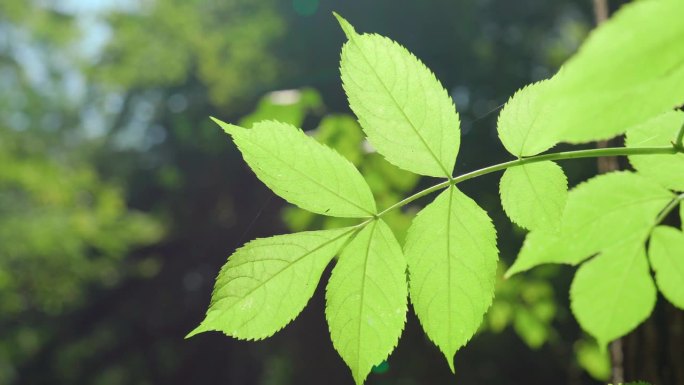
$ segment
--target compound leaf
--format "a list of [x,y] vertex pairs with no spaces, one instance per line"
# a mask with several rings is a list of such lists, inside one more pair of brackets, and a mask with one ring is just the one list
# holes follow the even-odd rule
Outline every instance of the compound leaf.
[[582,328],[597,339],[600,345],[604,346],[609,342],[628,333],[649,316],[656,302],[656,289],[650,274],[644,246],[644,238],[635,236],[618,245],[606,250],[596,257],[580,266],[573,280],[570,291],[571,309]]
[[631,172],[615,172],[595,177],[579,185],[570,191],[558,231],[547,229],[540,229],[530,233],[516,261],[507,273],[507,277],[544,263],[557,263],[576,264],[593,254],[620,243],[625,239],[633,237],[645,238],[652,227],[655,217],[671,200],[674,196],[671,192],[652,180]]
[[387,358],[397,344],[406,319],[407,301],[406,262],[400,246],[389,227],[381,220],[376,220],[364,228],[347,246],[342,253],[329,281],[326,293],[326,315],[334,347],[351,369],[356,384],[362,384],[372,368]]
[[261,181],[277,194],[289,202],[309,211],[325,215],[343,217],[371,217],[376,211],[376,205],[369,187],[357,169],[346,159],[333,150],[308,136],[301,130],[289,124],[272,121],[256,122],[251,129],[246,129],[214,119],[225,131],[231,135],[246,161]]
[[453,372],[454,353],[474,335],[493,299],[498,255],[496,244],[496,233],[489,217],[476,203],[453,186],[442,193],[416,216],[408,232],[405,249],[409,270],[410,296],[416,313],[427,335],[444,354]]
[[357,34],[352,26],[340,16],[336,15],[349,40],[343,47],[341,57],[341,77],[350,104],[370,142],[388,161],[403,169],[419,174],[438,177],[451,177],[460,143],[460,121],[452,100],[431,71],[405,48],[390,39],[374,34]]
[[331,230],[304,232],[254,240],[234,252],[220,271],[215,285],[210,307],[204,320],[188,337],[206,331],[220,331],[230,336],[240,339],[262,339],[270,336],[285,326],[299,314],[313,294],[322,273],[326,266],[353,232],[353,227]]
[[[647,121],[632,128],[627,132],[626,143],[627,147],[641,147],[670,146],[676,137],[677,133],[684,123],[684,111],[670,111]],[[684,153],[677,154],[630,156],[629,160],[633,167],[640,173],[654,179],[666,187],[675,190],[684,191]]]
[[650,242],[649,249],[649,255],[651,266],[656,274],[656,282],[659,289],[668,300],[674,305],[683,310],[684,308],[684,233],[674,228],[667,226],[660,226],[653,230]]
[[556,228],[560,220],[567,197],[567,180],[562,168],[555,163],[550,161],[533,163],[507,169],[503,174],[500,184],[500,192],[502,205],[506,213],[512,221],[523,227],[531,230],[539,228]]

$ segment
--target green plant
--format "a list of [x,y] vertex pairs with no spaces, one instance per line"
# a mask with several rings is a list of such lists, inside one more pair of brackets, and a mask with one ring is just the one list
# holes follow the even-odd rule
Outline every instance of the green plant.
[[[348,39],[342,50],[341,75],[349,103],[372,146],[393,165],[416,174],[446,179],[379,211],[367,182],[350,161],[290,124],[273,121],[256,122],[250,130],[214,119],[230,135],[257,176],[274,192],[300,208],[326,216],[360,219],[361,223],[343,228],[304,232],[255,240],[235,251],[219,274],[206,318],[189,336],[212,329],[240,339],[260,339],[270,336],[294,319],[310,299],[327,264],[340,255],[326,289],[326,314],[333,344],[350,368],[356,383],[362,383],[373,366],[382,362],[399,342],[409,298],[424,330],[444,354],[452,371],[454,353],[476,333],[493,299],[498,256],[495,230],[486,212],[456,187],[460,182],[504,170],[500,188],[502,204],[511,220],[530,231],[516,262],[507,273],[507,277],[545,263],[581,264],[571,288],[572,311],[582,327],[603,345],[631,330],[650,315],[657,296],[645,245],[650,240],[648,255],[660,292],[677,307],[684,308],[684,261],[676,255],[684,250],[684,234],[678,229],[660,225],[684,198],[673,191],[684,191],[684,114],[674,108],[684,101],[684,25],[680,20],[684,4],[676,0],[643,0],[625,8],[592,34],[578,52],[553,78],[526,87],[509,99],[498,120],[498,132],[504,147],[518,159],[452,177],[460,143],[458,115],[450,98],[433,74],[402,46],[380,35],[358,34],[348,22],[337,16]],[[568,192],[565,173],[554,161],[605,156],[628,156],[636,171],[615,172],[593,178]],[[444,190],[414,218],[402,247],[382,217],[415,200],[440,190]],[[579,144],[615,137],[627,133],[626,147],[575,150],[541,154],[561,142]]]

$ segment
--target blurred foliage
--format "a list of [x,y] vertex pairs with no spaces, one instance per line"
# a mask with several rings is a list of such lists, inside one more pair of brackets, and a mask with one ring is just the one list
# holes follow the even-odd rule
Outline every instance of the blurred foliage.
[[186,84],[191,76],[197,76],[202,85],[206,88],[212,103],[218,106],[226,106],[238,99],[252,93],[252,89],[265,87],[275,79],[277,62],[269,52],[273,39],[284,32],[283,20],[276,13],[273,0],[258,1],[234,0],[229,1],[177,0],[169,0],[157,2],[144,2],[136,13],[126,12],[109,15],[109,26],[116,31],[116,39],[112,40],[105,50],[98,65],[92,72],[95,79],[102,80],[117,88],[175,86]]

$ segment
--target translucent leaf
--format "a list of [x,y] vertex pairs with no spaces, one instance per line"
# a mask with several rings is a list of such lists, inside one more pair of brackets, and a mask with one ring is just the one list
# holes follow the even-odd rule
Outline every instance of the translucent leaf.
[[611,371],[611,366],[610,357],[607,350],[599,348],[594,340],[584,339],[576,342],[574,347],[577,363],[592,377],[597,380],[606,381],[610,379]]
[[390,162],[401,168],[418,174],[440,177],[451,176],[460,144],[460,122],[451,98],[430,70],[403,47],[389,39],[375,34],[357,34],[354,29],[347,21],[336,15],[349,40],[343,47],[341,57],[341,75],[350,106],[359,119],[361,125],[373,146]]
[[652,228],[656,216],[671,200],[674,196],[671,192],[650,179],[631,172],[615,172],[595,177],[579,185],[570,191],[558,231],[543,229],[532,231],[528,236],[517,259],[505,275],[509,276],[544,263],[557,263],[576,264],[588,257],[607,248],[620,243],[625,239],[637,236],[644,239]]
[[656,274],[656,282],[659,289],[668,300],[680,309],[684,309],[684,233],[674,228],[666,226],[660,226],[653,230],[650,242],[649,249],[649,256],[652,268]]
[[[675,139],[679,130],[684,123],[684,111],[671,111],[649,120],[632,128],[627,132],[626,143],[627,147],[639,147],[670,146]],[[680,191],[684,191],[684,153],[670,155],[630,156],[629,160],[633,167],[642,174],[654,179],[666,187]]]
[[647,0],[635,2],[624,7],[592,33],[578,51],[553,78],[523,90],[516,95],[502,111],[499,130],[502,141],[514,155],[534,155],[547,149],[557,142],[581,143],[610,138],[625,132],[628,128],[672,109],[684,101],[684,46],[680,43],[684,35],[684,23],[680,22],[684,10],[684,2],[677,0]]
[[377,211],[370,189],[357,169],[346,159],[333,150],[311,138],[299,129],[288,124],[271,121],[257,122],[250,130],[215,120],[224,130],[231,135],[246,161],[262,182],[277,194],[289,202],[309,211],[325,215],[344,217],[370,217]]
[[562,168],[552,161],[533,163],[517,167],[510,168],[505,171],[500,182],[500,192],[502,205],[506,213],[512,221],[523,227],[531,230],[538,228],[556,228],[560,220],[567,197],[567,180]]
[[262,339],[272,335],[293,320],[302,310],[314,292],[323,270],[353,232],[353,227],[344,229],[304,232],[254,240],[237,250],[229,259],[220,272],[215,285],[210,306],[205,319],[188,337],[206,331],[220,331],[230,336],[241,339]]
[[582,265],[576,273],[570,289],[571,308],[574,315],[583,329],[596,338],[600,345],[604,346],[611,341],[628,333],[635,328],[649,316],[656,302],[656,289],[650,274],[644,246],[644,238],[635,236],[609,249]]
[[384,361],[396,346],[402,331],[406,319],[407,305],[406,263],[400,246],[388,226],[381,220],[376,220],[364,228],[346,247],[333,271],[327,287],[326,296],[326,313],[333,345],[350,368],[357,384],[362,384],[372,367]]
[[544,97],[544,90],[551,81],[545,80],[527,86],[515,93],[505,105],[499,116],[497,126],[499,137],[505,147],[511,154],[520,157],[536,155],[549,149],[558,142],[557,133],[548,127],[536,124],[535,120],[548,121],[554,117],[547,115],[548,106],[543,103]]
[[454,187],[449,187],[417,215],[408,233],[405,250],[409,268],[410,296],[416,313],[428,337],[441,349],[453,372],[453,358],[456,351],[474,335],[493,299],[498,255],[496,244],[496,233],[489,217],[476,203]]

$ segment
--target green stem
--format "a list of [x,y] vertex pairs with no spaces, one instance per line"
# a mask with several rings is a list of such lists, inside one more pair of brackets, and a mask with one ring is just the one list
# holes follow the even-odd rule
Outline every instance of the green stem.
[[684,148],[673,146],[665,147],[652,147],[632,148],[622,147],[593,149],[570,151],[544,154],[510,161],[490,166],[467,173],[432,186],[416,193],[392,205],[375,215],[374,217],[359,225],[364,225],[372,220],[383,216],[388,212],[412,202],[431,193],[467,180],[495,172],[518,166],[545,161],[562,160],[611,156],[646,155],[667,154],[675,154],[680,152],[684,152]]

